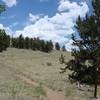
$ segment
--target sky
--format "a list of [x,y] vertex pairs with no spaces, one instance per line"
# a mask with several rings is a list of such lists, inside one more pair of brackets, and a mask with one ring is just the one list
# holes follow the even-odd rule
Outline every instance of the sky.
[[20,35],[21,33],[25,38],[26,36],[30,37],[35,38],[33,37],[38,37],[41,39],[47,40],[51,40],[54,42],[58,42],[62,45],[65,45],[67,50],[70,51],[72,47],[73,48],[71,44],[73,42],[71,38],[72,34],[77,34],[77,32],[75,28],[74,27],[76,23],[76,21],[79,15],[82,19],[83,18],[88,14],[90,15],[91,14],[93,9],[92,10],[91,0],[0,0],[0,4],[5,4],[6,6],[6,11],[1,14],[0,17],[0,27],[1,29],[5,29],[7,34],[8,34],[12,36],[13,33],[13,37],[16,37]]

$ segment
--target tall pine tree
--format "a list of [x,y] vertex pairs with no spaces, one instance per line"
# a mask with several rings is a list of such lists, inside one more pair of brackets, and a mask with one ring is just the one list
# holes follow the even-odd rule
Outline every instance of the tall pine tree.
[[[0,51],[1,53],[4,49],[5,51],[8,45],[7,40],[8,40],[8,36],[6,35],[5,31],[0,29]],[[5,6],[0,4],[0,14],[5,11]],[[7,43],[7,44],[6,45],[6,43]]]
[[24,38],[22,34],[18,37],[18,48],[23,49],[24,47]]
[[58,42],[55,43],[55,48],[56,50],[60,50],[60,46]]
[[69,75],[69,79],[73,82],[79,81],[77,82],[81,83],[90,84],[95,84],[97,78],[98,82],[99,82],[100,78],[98,78],[98,80],[96,75],[97,73],[100,74],[100,66],[98,66],[98,61],[100,64],[100,0],[93,0],[94,13],[90,16],[87,16],[87,14],[85,19],[82,19],[79,17],[76,23],[76,29],[77,29],[79,34],[79,38],[78,38],[73,35],[72,37],[73,41],[73,45],[77,47],[77,49],[73,49],[72,52],[72,56],[75,58],[71,60],[67,63],[67,66],[63,69],[61,70],[65,71],[67,69],[71,70],[73,72]]

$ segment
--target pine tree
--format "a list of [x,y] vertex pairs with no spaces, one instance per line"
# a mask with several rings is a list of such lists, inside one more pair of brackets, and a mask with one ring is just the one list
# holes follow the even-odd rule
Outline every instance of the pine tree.
[[[100,75],[100,0],[93,0],[94,14],[90,16],[87,16],[87,14],[85,19],[82,19],[79,17],[76,23],[76,29],[77,29],[79,34],[79,38],[78,38],[73,35],[72,36],[73,42],[74,40],[73,45],[77,47],[77,49],[73,49],[72,52],[72,56],[75,58],[71,60],[67,63],[67,66],[63,69],[61,70],[64,71],[67,69],[71,70],[73,72],[69,75],[69,79],[73,82],[79,81],[77,82],[81,83],[90,84],[95,84],[96,80],[96,74],[99,73]],[[97,66],[97,65],[99,61],[99,66]]]
[[32,41],[32,50],[39,50],[36,48],[38,48],[37,44],[38,45],[37,43],[37,39],[35,37]]
[[9,47],[10,45],[10,36],[8,35],[5,37],[7,38],[6,41],[6,46]]
[[[6,34],[5,31],[0,29],[0,52],[1,52],[6,49],[5,40],[4,39],[6,38]],[[0,4],[0,14],[5,11],[5,6]]]
[[41,44],[40,45],[41,40],[38,38],[36,38],[35,44],[36,42],[35,46],[36,44],[36,49],[39,50],[40,50]]
[[41,49],[40,50],[45,52],[45,41],[43,40],[41,40]]
[[30,49],[32,49],[33,41],[33,39],[31,38],[29,39]]
[[53,44],[51,40],[49,42],[49,51],[52,51],[53,49]]
[[6,50],[9,45],[10,41],[9,37],[10,38],[8,35],[7,36],[5,30],[0,30],[0,52],[3,52],[1,51]]
[[48,41],[45,42],[45,47],[44,52],[50,52],[51,50],[50,46],[50,42]]
[[0,52],[4,51],[3,50],[3,37],[2,30],[0,30]]
[[60,46],[58,42],[55,43],[55,48],[56,50],[60,50]]
[[18,38],[18,47],[19,49],[23,49],[24,47],[24,39],[22,33]]
[[6,34],[5,30],[2,30],[3,38],[3,50],[6,50],[9,45],[9,39],[7,38],[9,38]]
[[18,38],[12,38],[12,47],[18,48]]
[[30,47],[30,39],[27,37],[26,36],[24,43],[24,48],[29,49]]

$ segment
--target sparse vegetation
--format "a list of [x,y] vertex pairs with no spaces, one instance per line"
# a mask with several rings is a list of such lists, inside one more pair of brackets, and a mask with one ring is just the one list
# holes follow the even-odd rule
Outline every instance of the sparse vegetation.
[[[45,98],[46,97],[44,89],[42,90],[42,85],[36,86],[28,84],[24,81],[22,81],[18,78],[16,78],[17,73],[19,75],[23,73],[24,76],[27,76],[32,80],[42,84],[50,88],[51,89],[64,92],[67,98],[66,100],[72,100],[72,98],[75,100],[84,100],[91,96],[92,96],[93,92],[85,90],[86,91],[80,91],[74,83],[74,85],[70,84],[69,80],[68,79],[68,75],[70,72],[71,71],[67,70],[67,73],[61,74],[59,72],[61,67],[64,67],[64,65],[59,63],[59,61],[58,59],[61,53],[61,51],[54,51],[48,54],[48,53],[41,52],[39,51],[35,51],[22,49],[8,48],[8,50],[0,54],[0,100],[7,100],[7,98],[13,98],[12,97],[12,96],[16,97],[17,95],[17,100],[33,100],[35,97],[35,100],[41,100],[41,98]],[[66,52],[62,52],[63,56],[64,54],[66,59],[67,57],[67,60],[65,59],[67,61],[72,58],[70,53]],[[45,64],[48,62],[52,63],[52,65],[50,67]],[[100,96],[100,92],[97,93],[99,93],[98,95]],[[43,63],[45,65],[40,65]],[[9,99],[11,100],[13,99]],[[41,92],[38,92],[39,91]]]
[[[74,1],[70,2],[70,0],[66,2],[65,0],[59,1],[58,8],[58,12],[54,12],[54,16],[50,16],[53,14],[46,12],[48,14],[42,13],[39,14],[38,9],[33,11],[33,15],[30,11],[31,10],[29,7],[37,8],[37,4],[48,4],[48,2],[40,1],[36,3],[35,7],[32,5],[26,6],[26,3],[24,8],[28,7],[29,9],[25,9],[25,13],[21,14],[24,9],[22,8],[20,12],[17,12],[17,9],[20,9],[20,6],[17,6],[17,0],[10,2],[10,0],[6,1],[7,0],[2,0],[5,5],[1,5],[0,3],[0,14],[6,10],[5,4],[7,8],[12,7],[16,5],[16,12],[12,10],[6,14],[8,18],[4,16],[1,21],[4,20],[6,25],[6,28],[1,22],[0,27],[1,27],[0,32],[0,100],[66,100],[92,100],[91,98],[94,93],[94,97],[100,99],[100,86],[98,86],[98,95],[97,92],[97,86],[100,81],[100,0],[92,0],[93,10],[92,14],[88,13],[84,19],[85,13],[89,11],[87,2]],[[66,51],[66,47],[68,47],[72,41],[75,47],[71,53]],[[72,39],[70,42],[70,32],[75,32],[77,28],[77,34],[72,34]],[[28,17],[25,23],[26,12],[30,12]],[[67,23],[63,21],[67,18],[70,20]],[[49,7],[52,8],[57,3],[54,3],[54,5]],[[67,32],[68,29],[67,36],[63,35]],[[83,7],[85,10],[82,14]],[[66,4],[70,6],[68,8]],[[77,8],[79,12],[77,14]],[[23,16],[17,16],[19,15],[25,15]],[[58,20],[62,18],[64,20]],[[25,37],[28,35],[30,37]],[[95,85],[95,90],[94,87],[94,83]],[[66,40],[66,44],[64,44],[65,42]],[[38,8],[41,9],[42,7]],[[74,12],[75,7],[75,14]],[[68,44],[68,46],[65,45]],[[42,26],[43,23],[43,28]],[[19,29],[22,28],[24,29]]]
[[[46,94],[44,90],[43,90],[41,86],[36,86],[38,87],[30,85],[25,83],[25,82],[18,80],[12,79],[14,80],[4,81],[2,84],[0,81],[0,100],[1,100],[2,97],[2,100],[7,100],[3,98],[5,98],[5,97],[10,99],[11,100],[18,100],[25,97],[25,96],[30,99],[28,99],[29,100],[31,100],[31,98],[33,98],[37,100],[41,100],[41,96],[42,98],[46,96]],[[24,99],[26,100],[28,100],[26,99]]]

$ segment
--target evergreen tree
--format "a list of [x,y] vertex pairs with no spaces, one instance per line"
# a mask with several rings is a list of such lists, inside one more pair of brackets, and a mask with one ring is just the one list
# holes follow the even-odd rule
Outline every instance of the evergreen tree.
[[32,49],[33,41],[33,39],[31,38],[29,39],[30,49]]
[[78,31],[80,38],[76,38],[73,34],[72,36],[73,42],[74,40],[73,45],[74,45],[78,48],[77,49],[73,49],[72,52],[72,56],[75,58],[71,60],[67,63],[67,66],[63,69],[61,70],[64,71],[67,69],[71,70],[72,72],[73,73],[69,75],[69,79],[73,82],[78,81],[79,83],[94,84],[96,79],[96,76],[97,70],[100,75],[100,66],[99,69],[97,65],[98,61],[100,64],[100,0],[93,0],[93,5],[95,13],[93,15],[89,16],[87,16],[87,14],[85,19],[82,19],[79,17],[76,23],[76,28]]
[[38,46],[37,39],[35,37],[34,40],[32,42],[32,50],[38,50]]
[[6,34],[5,30],[2,30],[3,34],[3,46],[4,44],[3,49],[4,50],[8,49],[6,48],[9,47],[10,43],[10,36]]
[[44,47],[45,45],[44,52],[50,52],[51,50],[50,46],[50,42],[48,41],[46,41]]
[[58,42],[55,43],[55,48],[56,50],[60,50],[60,46]]
[[1,30],[2,36],[2,49],[5,50],[6,50],[7,46],[7,37],[5,31],[6,30]]
[[41,49],[40,50],[45,52],[45,41],[43,40],[41,40]]
[[30,39],[27,37],[26,36],[24,43],[24,48],[29,49],[30,47]]
[[12,38],[12,47],[18,48],[18,38]]
[[0,52],[4,51],[3,50],[3,34],[1,29],[0,31]]
[[53,49],[53,44],[51,40],[49,42],[49,51],[52,51]]
[[[3,52],[1,51],[6,50],[7,45],[6,47],[6,41],[7,37],[5,31],[0,29],[0,52]],[[0,4],[0,14],[5,11],[5,6]]]
[[36,38],[35,45],[36,49],[39,50],[40,50],[41,44],[40,45],[41,40],[38,38]]
[[3,52],[1,51],[6,50],[9,45],[10,41],[9,37],[10,38],[8,35],[7,36],[5,30],[0,30],[0,52]]
[[24,39],[22,34],[21,34],[18,39],[18,48],[23,49],[24,47]]
[[7,42],[7,47],[11,46],[10,45],[10,37],[11,36],[7,35],[6,44]]

